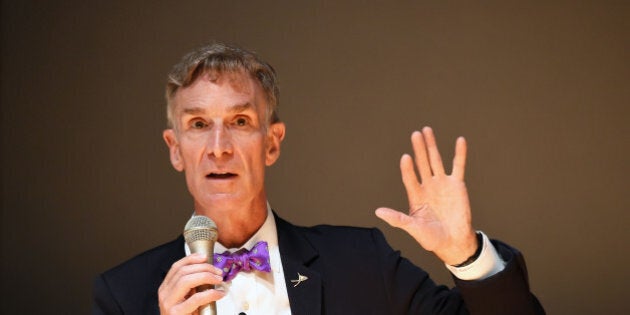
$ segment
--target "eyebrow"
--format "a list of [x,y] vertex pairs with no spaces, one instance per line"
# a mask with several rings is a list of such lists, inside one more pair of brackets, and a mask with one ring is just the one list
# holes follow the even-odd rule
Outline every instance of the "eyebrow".
[[234,113],[240,113],[250,109],[253,109],[253,106],[250,102],[243,104],[238,104],[233,106],[229,108],[229,112]]
[[[240,113],[250,109],[254,109],[252,104],[248,102],[249,103],[239,104],[232,106],[228,109],[228,112],[233,113]],[[204,113],[205,113],[205,109],[201,107],[193,107],[189,108],[184,108],[183,111],[184,114],[193,115],[200,115]]]
[[199,107],[193,107],[191,108],[185,108],[181,111],[185,114],[194,115],[199,115],[205,112],[205,110]]

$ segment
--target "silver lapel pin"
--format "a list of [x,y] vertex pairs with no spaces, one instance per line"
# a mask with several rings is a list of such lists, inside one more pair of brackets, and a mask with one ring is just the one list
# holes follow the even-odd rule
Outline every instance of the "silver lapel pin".
[[298,279],[292,280],[291,281],[293,284],[294,282],[294,287],[296,287],[301,283],[304,281],[308,280],[308,277],[300,274],[299,272],[298,274]]

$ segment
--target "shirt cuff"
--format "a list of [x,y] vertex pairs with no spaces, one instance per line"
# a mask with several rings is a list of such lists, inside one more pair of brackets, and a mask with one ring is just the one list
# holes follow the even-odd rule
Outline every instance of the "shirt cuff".
[[455,267],[450,265],[446,265],[446,268],[456,277],[462,280],[483,280],[503,270],[505,266],[505,262],[501,258],[487,236],[482,231],[477,231],[482,234],[483,239],[481,252],[478,258],[473,262],[468,265],[461,267]]

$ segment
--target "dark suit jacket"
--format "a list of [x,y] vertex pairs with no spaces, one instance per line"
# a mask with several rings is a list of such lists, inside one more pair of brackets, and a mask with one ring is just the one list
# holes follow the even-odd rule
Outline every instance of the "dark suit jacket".
[[[276,216],[280,252],[292,314],[527,314],[545,314],[535,297],[530,293],[524,261],[519,252],[503,243],[492,241],[507,265],[503,271],[483,281],[462,281],[455,278],[456,288],[452,290],[435,284],[424,271],[403,258],[387,244],[381,232],[376,229],[328,226],[304,227],[295,226]],[[183,236],[143,253],[97,277],[94,284],[94,297],[93,314],[159,314],[157,291],[171,265],[185,255]],[[309,278],[295,288],[289,279],[297,279],[298,272]]]

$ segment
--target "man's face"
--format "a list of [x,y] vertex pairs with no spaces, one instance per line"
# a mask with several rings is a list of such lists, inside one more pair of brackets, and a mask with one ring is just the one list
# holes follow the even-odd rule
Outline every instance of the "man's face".
[[193,84],[178,91],[172,101],[174,106],[176,130],[170,129],[164,131],[164,138],[168,145],[173,166],[179,171],[184,171],[188,188],[195,201],[195,209],[198,214],[243,211],[264,207],[266,199],[264,184],[265,167],[274,163],[279,156],[280,143],[284,136],[284,126],[281,122],[266,127],[265,114],[267,102],[261,86],[246,74],[239,72],[227,72],[219,75],[213,73],[201,75]]

